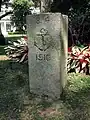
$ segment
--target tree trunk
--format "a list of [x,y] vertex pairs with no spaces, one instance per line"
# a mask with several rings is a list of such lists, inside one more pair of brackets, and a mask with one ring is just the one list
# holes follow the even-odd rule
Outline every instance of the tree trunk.
[[5,38],[3,34],[2,35],[1,27],[1,23],[0,25],[0,45],[5,45]]
[[58,12],[59,12],[63,14],[68,14],[68,11],[71,7],[71,0],[39,0],[41,1],[41,5],[40,9],[41,7],[41,12],[55,12],[53,13]]
[[[1,24],[0,24],[0,45],[5,45],[5,39],[4,37],[1,30]],[[2,4],[2,0],[0,0],[0,12],[1,12],[1,4]],[[1,20],[1,18],[0,19]],[[0,16],[1,17],[1,16]]]
[[46,12],[50,12],[51,10],[51,5],[53,0],[41,0],[40,8],[41,12],[46,13]]
[[[1,30],[1,23],[0,26],[0,45],[5,45],[6,41],[4,36]],[[5,14],[0,15],[0,20],[4,17],[8,15],[14,13],[12,11],[8,11],[10,12],[6,12]],[[1,6],[1,3],[0,5]],[[0,8],[1,8],[2,7],[0,7]]]

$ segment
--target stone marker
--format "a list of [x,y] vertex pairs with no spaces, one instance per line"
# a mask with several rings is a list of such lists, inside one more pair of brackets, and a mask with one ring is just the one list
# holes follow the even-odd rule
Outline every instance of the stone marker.
[[66,62],[67,54],[67,39],[68,34],[67,29],[68,20],[67,16],[65,16],[59,13],[48,13],[44,14],[34,15],[27,16],[27,23],[28,39],[28,43],[29,51],[28,55],[29,63],[29,74],[30,92],[31,92],[41,96],[46,96],[51,98],[56,99],[60,98],[60,95],[62,91],[62,88],[65,86],[66,82],[67,66]]

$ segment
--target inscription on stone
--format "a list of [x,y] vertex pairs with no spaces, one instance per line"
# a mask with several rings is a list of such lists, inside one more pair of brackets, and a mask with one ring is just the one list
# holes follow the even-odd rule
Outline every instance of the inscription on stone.
[[36,54],[36,60],[40,60],[43,61],[43,60],[47,61],[51,60],[51,58],[50,54]]
[[39,15],[37,18],[36,16],[36,23],[39,24],[41,23]]
[[[43,22],[41,21],[39,15],[36,19],[36,23],[39,24]],[[44,17],[44,21],[47,22],[51,21],[50,20],[50,19],[48,15]]]
[[[47,49],[49,49],[50,46],[50,43],[47,44],[48,39],[51,39],[51,36],[49,35],[48,30],[45,29],[45,28],[41,28],[39,33],[36,34],[38,38],[39,37],[41,41],[41,45],[38,45],[38,43],[36,41],[34,41],[34,46],[36,46],[40,51],[46,51]],[[47,37],[47,39],[45,40],[45,37]],[[46,40],[47,40],[47,41]]]
[[[37,38],[38,36],[41,41],[41,45],[39,46],[35,40],[34,42],[34,46],[35,46],[42,52],[47,50],[48,48],[49,50],[50,44],[48,46],[47,42],[49,38],[50,40],[50,34],[49,36],[48,30],[44,29],[46,28],[42,28],[39,30],[41,31],[36,34],[37,36]],[[49,61],[51,58],[50,54],[36,54],[36,60],[40,60],[40,61],[44,60],[45,61]],[[47,39],[44,38],[47,37]],[[46,40],[47,40],[47,41],[46,42]]]
[[44,18],[45,22],[51,21],[48,19],[50,19],[49,16],[45,16]]
[[[67,33],[68,35],[67,28],[67,17],[65,16],[66,20],[62,17],[64,16],[59,13],[43,13],[45,14],[33,15],[27,16],[27,23],[28,41],[28,45],[29,51],[28,55],[29,71],[30,91],[32,93],[34,93],[38,95],[43,96],[45,95],[54,99],[56,99],[60,98],[60,94],[62,93],[62,89],[64,85],[65,83],[66,85],[65,79],[66,81],[66,72],[65,65],[66,67],[67,42]],[[63,46],[63,53],[61,50]]]

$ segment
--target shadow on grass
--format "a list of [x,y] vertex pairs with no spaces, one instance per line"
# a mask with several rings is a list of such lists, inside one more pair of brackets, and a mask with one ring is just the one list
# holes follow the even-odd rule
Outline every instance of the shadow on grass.
[[38,109],[43,109],[48,108],[51,104],[51,103],[49,104],[48,102],[42,101],[33,94],[30,94],[29,88],[28,77],[28,65],[26,64],[21,64],[10,61],[0,61],[0,120],[26,120],[24,119],[30,120],[31,118],[35,120],[42,120],[42,118],[38,113]]
[[28,81],[28,72],[27,68],[28,69],[26,65],[21,65],[17,63],[11,63],[11,61],[0,61],[0,120],[16,120],[20,119],[20,113],[23,109],[24,103],[24,97],[27,96],[28,92],[29,92]]
[[3,45],[4,46],[0,45],[0,55],[5,55],[5,50],[3,49],[7,46]]
[[69,74],[68,77],[68,83],[62,95],[60,100],[52,102],[47,102],[49,101],[42,100],[33,94],[30,94],[29,90],[28,75],[28,68],[26,64],[23,64],[15,63],[11,61],[0,61],[0,120],[90,120],[90,76],[86,76],[78,74]]

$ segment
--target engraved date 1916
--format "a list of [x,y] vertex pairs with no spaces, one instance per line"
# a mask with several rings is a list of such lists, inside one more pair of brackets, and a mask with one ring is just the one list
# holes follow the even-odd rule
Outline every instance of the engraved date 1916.
[[51,58],[50,54],[36,54],[36,60],[43,61],[41,60],[47,61],[51,60]]

